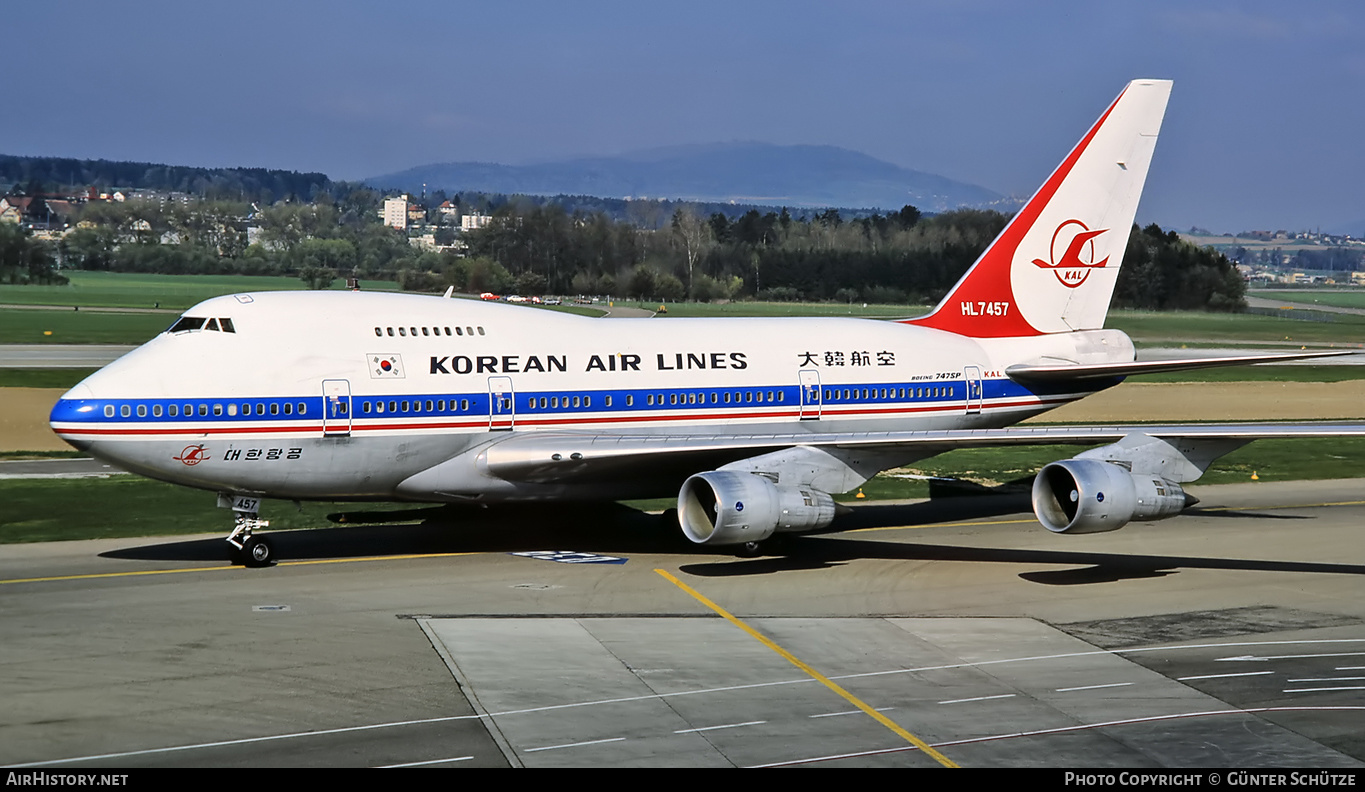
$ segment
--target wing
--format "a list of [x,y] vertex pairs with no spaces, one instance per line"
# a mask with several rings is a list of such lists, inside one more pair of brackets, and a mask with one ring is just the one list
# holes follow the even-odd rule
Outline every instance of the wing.
[[545,433],[516,434],[488,446],[479,455],[478,466],[485,474],[509,481],[533,483],[598,482],[631,475],[661,475],[673,470],[682,476],[789,449],[816,449],[847,463],[865,456],[874,463],[856,466],[874,475],[882,460],[900,458],[910,461],[955,449],[1029,445],[1093,445],[1119,442],[1135,436],[1153,438],[1188,449],[1223,448],[1222,454],[1253,440],[1275,438],[1365,437],[1365,424],[1304,424],[1281,424],[1047,426],[992,429],[846,433],[716,435],[668,435]]

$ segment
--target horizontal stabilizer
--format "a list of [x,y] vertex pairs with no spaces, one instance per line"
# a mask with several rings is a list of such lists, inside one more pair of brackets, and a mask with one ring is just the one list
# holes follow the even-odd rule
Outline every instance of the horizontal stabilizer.
[[1010,379],[1050,382],[1105,378],[1162,372],[1292,361],[1355,354],[1355,351],[1339,351],[1328,351],[1200,358],[1118,362],[1094,364],[1029,365],[1023,364],[1008,367],[1004,372]]

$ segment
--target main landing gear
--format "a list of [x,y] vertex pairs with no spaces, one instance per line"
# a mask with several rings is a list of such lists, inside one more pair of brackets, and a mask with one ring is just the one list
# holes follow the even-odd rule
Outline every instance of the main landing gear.
[[231,560],[234,565],[238,564],[254,568],[270,566],[275,562],[275,550],[267,537],[253,535],[256,529],[267,527],[270,522],[258,519],[259,499],[254,498],[219,495],[219,505],[232,508],[235,516],[234,529],[225,540],[231,547]]

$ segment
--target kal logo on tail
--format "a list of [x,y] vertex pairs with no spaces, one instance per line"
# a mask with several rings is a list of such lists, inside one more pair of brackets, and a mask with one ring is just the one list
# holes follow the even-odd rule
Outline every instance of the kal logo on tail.
[[[1051,270],[1062,285],[1071,288],[1077,288],[1086,281],[1092,269],[1105,267],[1109,258],[1095,262],[1094,239],[1109,229],[1091,230],[1079,220],[1071,219],[1058,226],[1053,235],[1049,252],[1050,262],[1035,258],[1032,263],[1041,268]],[[1065,250],[1058,259],[1059,241],[1067,239]],[[1088,263],[1082,260],[1081,255],[1083,250],[1087,253]]]

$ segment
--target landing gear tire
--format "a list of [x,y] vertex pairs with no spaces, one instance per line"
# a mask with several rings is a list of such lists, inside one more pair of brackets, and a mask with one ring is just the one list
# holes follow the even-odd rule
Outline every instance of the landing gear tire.
[[274,563],[275,553],[272,545],[267,538],[253,536],[246,539],[240,552],[241,562],[246,566],[252,568],[258,568],[270,566]]
[[763,543],[756,541],[752,541],[741,544],[736,552],[738,556],[744,558],[755,558],[763,555]]

